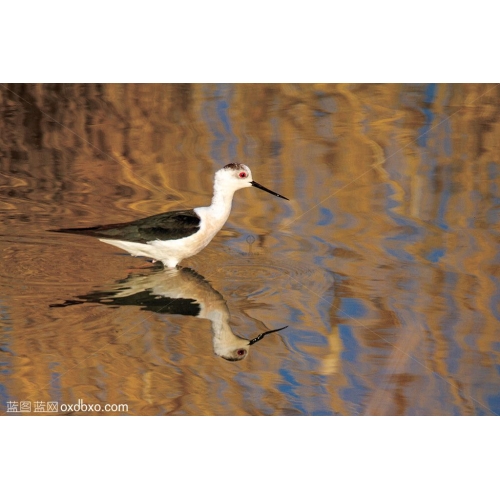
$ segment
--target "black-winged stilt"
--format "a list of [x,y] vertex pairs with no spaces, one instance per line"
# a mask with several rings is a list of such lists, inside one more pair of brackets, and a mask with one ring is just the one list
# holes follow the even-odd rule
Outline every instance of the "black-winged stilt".
[[214,191],[211,206],[191,209],[167,212],[148,217],[131,222],[97,226],[86,228],[74,228],[54,230],[56,232],[62,232],[96,237],[101,241],[115,246],[127,251],[134,256],[141,256],[150,258],[154,261],[161,261],[167,268],[174,268],[181,261],[198,253],[210,242],[226,221],[230,213],[233,195],[237,190],[251,186],[261,189],[278,197],[288,200],[289,199],[266,188],[254,181],[249,167],[240,163],[229,163],[216,172],[214,180]]

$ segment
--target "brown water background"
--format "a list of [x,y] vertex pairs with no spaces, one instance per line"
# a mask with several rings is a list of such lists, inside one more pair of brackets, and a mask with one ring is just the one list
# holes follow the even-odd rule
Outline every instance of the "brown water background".
[[[495,415],[500,413],[500,255],[500,87],[492,84],[329,84],[41,85],[1,84],[0,91],[0,413],[10,416],[13,402],[31,401],[30,415],[49,413],[35,411],[36,403],[127,404],[127,410],[86,414],[163,415]],[[136,269],[145,262],[91,238],[46,232],[51,229],[128,221],[168,210],[209,205],[214,171],[232,160],[250,165],[255,180],[291,199],[290,203],[254,189],[237,191],[228,223],[203,252],[181,263],[209,281],[212,293],[225,299],[234,333],[249,339],[265,330],[289,326],[252,346],[245,360],[231,364],[214,353],[209,319],[152,310],[134,304],[113,306],[88,299],[94,294],[138,284],[169,278],[158,269]],[[49,306],[74,301],[68,308]]]

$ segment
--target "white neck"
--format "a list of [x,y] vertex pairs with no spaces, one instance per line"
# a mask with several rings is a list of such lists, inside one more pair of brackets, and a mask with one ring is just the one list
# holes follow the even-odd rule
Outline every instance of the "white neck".
[[207,317],[212,321],[213,342],[214,352],[220,356],[231,356],[234,350],[240,348],[244,348],[248,349],[248,340],[241,338],[234,334],[229,324],[229,313],[226,306],[218,310],[212,311]]
[[224,218],[224,223],[230,214],[234,192],[232,191],[225,191],[216,184],[214,184],[214,192],[211,204],[208,208],[213,215],[218,218]]

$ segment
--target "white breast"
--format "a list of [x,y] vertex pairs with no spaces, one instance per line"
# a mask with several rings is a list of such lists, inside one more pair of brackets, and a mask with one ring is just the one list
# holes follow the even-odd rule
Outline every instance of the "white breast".
[[132,242],[102,238],[100,241],[115,246],[124,250],[135,256],[144,256],[162,262],[166,267],[173,268],[182,260],[188,257],[195,255],[208,245],[208,244],[222,227],[226,221],[229,213],[220,213],[214,214],[209,207],[203,207],[194,209],[201,220],[199,230],[194,234],[184,238],[173,240],[155,240],[145,243]]

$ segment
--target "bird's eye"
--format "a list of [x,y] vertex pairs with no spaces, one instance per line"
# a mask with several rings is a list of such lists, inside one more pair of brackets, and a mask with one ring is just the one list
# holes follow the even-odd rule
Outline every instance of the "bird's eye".
[[247,173],[245,172],[240,172],[239,175],[240,178],[245,178],[247,177]]
[[243,356],[246,352],[244,349],[240,349],[237,351],[237,355],[239,356]]

